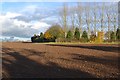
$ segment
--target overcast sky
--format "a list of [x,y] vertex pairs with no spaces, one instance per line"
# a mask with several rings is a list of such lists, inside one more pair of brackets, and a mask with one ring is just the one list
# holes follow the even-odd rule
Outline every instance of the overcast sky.
[[[6,37],[11,37],[11,36],[24,39],[24,38],[30,40],[30,37],[34,35],[35,33],[39,34],[40,32],[44,32],[53,24],[57,23],[58,21],[58,10],[62,7],[63,3],[64,2],[20,2],[17,0],[10,0],[14,2],[9,2],[9,0],[3,0],[3,2],[0,2],[0,5],[2,5],[0,8],[1,15],[0,16],[0,23],[2,26],[0,30],[1,33],[2,31],[2,35],[0,35],[0,37],[1,39],[1,36]],[[70,5],[75,5],[75,3],[73,2],[71,3],[68,4]],[[103,0],[99,0],[97,1],[101,1]],[[59,1],[61,0],[57,0]],[[115,0],[117,1],[119,0]]]

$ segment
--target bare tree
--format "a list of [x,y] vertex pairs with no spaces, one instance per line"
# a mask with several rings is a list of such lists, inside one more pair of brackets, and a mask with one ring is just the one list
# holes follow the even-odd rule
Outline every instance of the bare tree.
[[70,19],[72,26],[72,32],[74,36],[75,28],[75,7],[71,7],[69,13],[70,11]]
[[81,3],[78,3],[76,10],[77,16],[77,23],[79,27],[80,33],[80,37],[81,39],[82,31],[82,20],[83,8]]
[[[105,6],[105,9],[107,17],[108,31],[108,40],[110,40],[110,33],[111,35],[110,30],[110,29],[113,29],[114,33],[114,36],[116,36],[116,31],[117,17],[117,9],[116,5],[112,4],[108,4],[110,5]],[[114,27],[112,28],[112,23]]]
[[104,9],[105,3],[101,3],[103,4],[99,6],[100,10],[99,12],[100,14],[100,19],[101,29],[102,33],[104,29],[103,25],[104,27],[103,23],[104,25]]
[[96,30],[98,20],[97,22],[97,10],[98,8],[97,3],[94,3],[93,12],[94,18],[93,23],[94,21],[94,32],[96,36],[97,28]]
[[108,40],[110,40],[110,29],[111,23],[110,25],[111,19],[111,9],[110,11],[111,7],[109,6],[105,6],[105,9],[107,17],[108,30]]
[[[116,32],[117,28],[117,24],[118,12],[118,5],[116,5],[117,3],[116,4],[112,4],[111,6],[112,12],[111,10],[112,14],[113,17],[111,22],[113,23],[114,27],[114,37],[115,35],[116,36]],[[116,37],[115,37],[115,41],[116,39]]]
[[61,24],[64,30],[64,36],[66,39],[67,31],[67,14],[68,10],[67,12],[68,8],[67,3],[64,3],[63,6],[62,10],[60,12],[60,18]]
[[88,33],[88,38],[90,38],[91,31],[90,30],[90,4],[86,6],[85,7],[85,11],[86,21]]

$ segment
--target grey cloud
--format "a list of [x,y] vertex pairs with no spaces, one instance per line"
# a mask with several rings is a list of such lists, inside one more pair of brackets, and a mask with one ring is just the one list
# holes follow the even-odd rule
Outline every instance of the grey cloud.
[[[11,18],[7,20],[3,23],[2,24],[2,28],[3,28],[2,32],[2,36],[12,36],[16,37],[29,38],[35,34],[35,33],[39,33],[40,31],[40,30],[35,29],[31,28],[32,26],[32,25],[25,27],[24,26],[26,25],[18,26],[13,23],[13,22],[15,19],[19,21],[24,21],[22,22],[30,23],[32,21],[37,21],[35,22],[41,21],[46,22],[44,23],[51,24],[56,23],[56,20],[55,19],[51,19],[49,18],[53,16],[58,16],[58,12],[60,12],[55,8],[56,9],[44,8],[38,8],[40,7],[36,8],[35,9],[34,11],[28,10],[29,11],[20,12],[18,13],[23,14],[18,16],[17,16],[13,18]],[[43,30],[43,28],[41,28],[41,30],[42,32]],[[48,28],[44,29],[45,30]],[[47,19],[48,17],[49,19]]]
[[27,22],[40,20],[54,15],[54,16],[57,15],[58,15],[58,10],[57,9],[53,9],[45,8],[46,9],[42,8],[44,9],[37,7],[39,8],[35,8],[34,12],[30,12],[30,9],[29,11],[25,11],[21,13],[24,14],[13,18],[16,19],[21,20]]
[[23,27],[26,25],[18,26],[13,23],[14,20],[12,19],[9,19],[5,20],[2,24],[2,36],[12,36],[16,37],[29,38],[34,34],[40,32],[38,30],[31,28],[30,27],[32,26]]
[[29,38],[34,34],[37,32],[39,32],[39,31],[34,29],[28,28],[20,29],[22,28],[18,29],[16,28],[12,28],[7,31],[3,31],[2,34],[4,36],[12,36],[16,37]]

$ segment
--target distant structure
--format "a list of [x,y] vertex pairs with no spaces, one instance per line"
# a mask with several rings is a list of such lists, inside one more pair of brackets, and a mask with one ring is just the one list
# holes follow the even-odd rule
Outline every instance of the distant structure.
[[13,38],[15,37],[9,37],[11,38],[5,38],[0,40],[3,42],[19,42],[21,40],[17,39]]

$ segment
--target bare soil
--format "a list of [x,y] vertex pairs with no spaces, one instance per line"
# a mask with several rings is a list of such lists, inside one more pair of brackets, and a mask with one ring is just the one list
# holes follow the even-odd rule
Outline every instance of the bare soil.
[[95,45],[90,44],[86,44],[70,45],[50,44],[43,44],[15,42],[3,42],[2,45],[2,74],[4,78],[48,78],[118,78],[120,74],[119,69],[118,70],[119,65],[118,63],[120,58],[119,51],[120,53],[120,49],[119,45],[115,45],[99,44],[93,44]]

